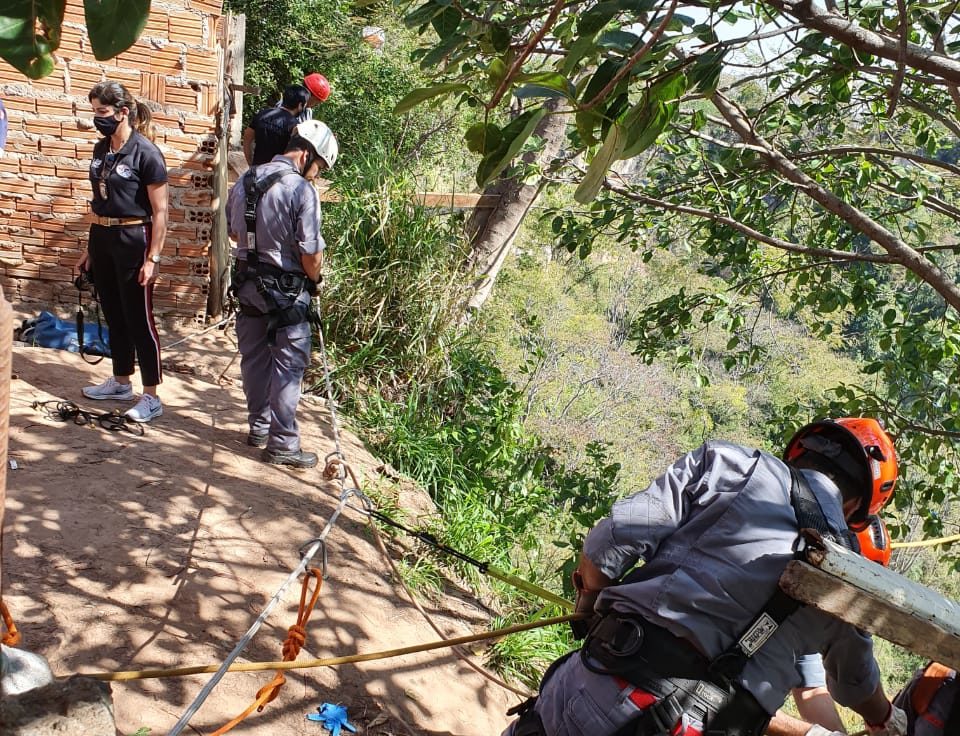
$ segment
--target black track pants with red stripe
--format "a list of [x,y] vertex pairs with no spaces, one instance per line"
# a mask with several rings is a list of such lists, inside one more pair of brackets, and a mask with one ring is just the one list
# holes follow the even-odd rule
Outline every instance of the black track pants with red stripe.
[[89,242],[90,264],[101,307],[110,332],[109,337],[114,376],[130,376],[134,373],[135,357],[139,364],[143,386],[158,385],[162,379],[159,338],[154,321],[152,303],[153,285],[141,286],[137,280],[150,244],[151,230],[150,224],[109,227],[93,224],[90,229]]

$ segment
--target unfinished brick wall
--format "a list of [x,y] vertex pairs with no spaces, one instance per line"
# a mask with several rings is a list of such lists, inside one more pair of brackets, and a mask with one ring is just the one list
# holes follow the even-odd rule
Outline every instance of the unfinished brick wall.
[[154,301],[157,316],[201,320],[205,317],[209,282],[209,250],[214,208],[214,167],[217,154],[215,118],[222,95],[222,0],[154,0],[144,33],[135,45],[115,59],[99,63],[92,55],[84,23],[82,0],[68,0],[56,71],[40,81],[30,81],[0,60],[0,95],[8,111],[10,128],[6,152],[0,159],[0,284],[11,301],[76,305],[77,293],[72,283],[76,266],[88,239],[90,186],[87,170],[96,134],[87,95],[92,86],[105,79],[118,80],[153,111],[157,144],[167,160],[170,186],[170,223]]

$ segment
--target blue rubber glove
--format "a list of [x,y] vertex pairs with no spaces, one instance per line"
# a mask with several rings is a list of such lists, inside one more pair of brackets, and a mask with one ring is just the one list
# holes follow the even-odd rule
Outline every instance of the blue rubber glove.
[[347,708],[338,704],[323,703],[318,709],[318,714],[307,714],[306,718],[311,721],[316,722],[320,722],[327,730],[331,731],[332,736],[339,736],[342,726],[351,732],[356,732],[356,728],[347,721]]

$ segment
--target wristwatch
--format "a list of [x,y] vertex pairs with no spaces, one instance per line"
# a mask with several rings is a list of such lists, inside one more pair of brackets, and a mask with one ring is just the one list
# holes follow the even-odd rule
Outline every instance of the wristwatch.
[[158,254],[154,254],[149,257],[149,258],[153,263],[158,264],[161,262],[161,256]]

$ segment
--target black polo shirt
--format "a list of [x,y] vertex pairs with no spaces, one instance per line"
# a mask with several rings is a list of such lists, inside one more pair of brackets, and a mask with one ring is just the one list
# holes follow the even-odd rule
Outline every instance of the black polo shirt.
[[296,117],[283,108],[265,108],[256,114],[251,122],[251,126],[255,133],[255,144],[252,165],[258,165],[271,161],[275,155],[284,153],[289,142],[292,131],[298,122]]
[[[90,167],[90,178],[93,190],[92,209],[96,216],[134,218],[152,216],[153,212],[149,199],[147,185],[167,182],[167,170],[164,158],[157,146],[135,130],[117,154],[110,154],[110,137],[103,138],[95,144]],[[104,185],[107,197],[103,197]]]

